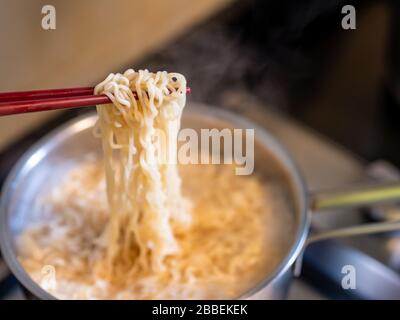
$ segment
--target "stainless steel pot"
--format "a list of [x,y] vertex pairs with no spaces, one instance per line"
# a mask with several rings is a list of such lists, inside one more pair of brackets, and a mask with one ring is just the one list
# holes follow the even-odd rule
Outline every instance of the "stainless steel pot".
[[[239,298],[246,299],[280,299],[285,297],[292,277],[292,267],[308,243],[323,239],[348,235],[387,231],[400,229],[400,222],[375,224],[344,229],[309,237],[309,229],[312,212],[322,209],[344,206],[363,205],[380,201],[388,201],[400,198],[400,185],[383,185],[370,188],[355,189],[337,193],[322,193],[309,196],[306,186],[296,166],[284,148],[267,132],[255,124],[241,117],[223,110],[192,103],[184,110],[183,127],[189,127],[198,130],[202,128],[244,128],[255,129],[255,171],[263,177],[279,185],[291,209],[296,226],[292,241],[274,272],[269,274],[255,287]],[[53,299],[55,298],[34,282],[24,270],[17,258],[15,244],[16,235],[22,231],[26,224],[39,191],[57,181],[63,174],[68,166],[80,161],[89,152],[100,152],[100,142],[92,136],[92,127],[96,120],[96,114],[90,114],[73,120],[43,138],[27,152],[16,164],[5,183],[1,199],[0,232],[0,245],[5,260],[13,273],[24,287],[35,297],[42,299]]]

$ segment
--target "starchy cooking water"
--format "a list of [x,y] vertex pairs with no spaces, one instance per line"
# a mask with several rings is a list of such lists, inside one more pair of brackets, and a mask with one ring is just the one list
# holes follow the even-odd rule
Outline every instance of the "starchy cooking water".
[[173,229],[180,251],[165,257],[166,270],[131,270],[123,263],[115,266],[117,271],[113,277],[103,274],[100,267],[106,256],[106,243],[103,238],[109,215],[102,161],[91,155],[82,163],[69,170],[62,179],[37,198],[31,220],[18,238],[17,244],[20,261],[32,278],[46,290],[61,299],[186,299],[190,298],[207,299],[235,298],[252,287],[275,268],[284,255],[293,238],[293,220],[279,189],[255,176],[235,176],[233,165],[184,165],[179,168],[183,183],[182,188],[184,196],[192,202],[192,227],[188,230]]

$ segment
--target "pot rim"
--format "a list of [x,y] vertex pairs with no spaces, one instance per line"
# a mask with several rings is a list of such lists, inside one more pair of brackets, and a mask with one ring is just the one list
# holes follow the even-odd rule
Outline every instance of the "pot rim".
[[[293,243],[285,256],[275,269],[256,285],[237,298],[240,299],[249,299],[287,272],[294,263],[301,252],[307,239],[311,218],[309,208],[306,184],[296,164],[282,145],[268,132],[257,124],[238,114],[219,108],[192,102],[188,107],[190,113],[215,119],[227,122],[244,129],[254,129],[256,133],[256,139],[267,145],[273,155],[283,166],[294,187],[299,215],[295,218],[301,220],[297,222],[297,228]],[[93,125],[97,116],[95,113],[89,113],[74,118],[48,133],[29,148],[16,163],[5,180],[0,200],[0,248],[4,258],[12,273],[27,290],[40,299],[53,300],[57,298],[46,291],[35,282],[23,268],[13,251],[13,238],[8,227],[8,208],[15,184],[19,177],[26,169],[27,161],[45,145],[49,151],[67,136],[71,136]],[[40,156],[45,157],[48,151]]]

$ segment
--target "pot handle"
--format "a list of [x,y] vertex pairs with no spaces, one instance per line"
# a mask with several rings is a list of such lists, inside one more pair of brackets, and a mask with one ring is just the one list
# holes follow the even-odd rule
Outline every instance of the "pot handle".
[[313,211],[344,207],[356,207],[385,202],[400,200],[400,185],[399,181],[394,183],[386,183],[374,184],[365,186],[348,188],[342,191],[330,191],[326,192],[322,191],[315,193],[311,195],[311,206]]
[[[400,201],[400,182],[395,183],[389,183],[369,185],[370,186],[355,187],[341,191],[319,192],[311,195],[311,209],[314,214],[319,214],[328,209],[358,207],[385,202]],[[316,241],[357,235],[368,234],[400,230],[400,221],[384,221],[386,222],[371,223],[364,225],[355,226],[333,230],[310,236],[307,240],[306,245]]]
[[[311,212],[318,215],[328,209],[359,207],[385,202],[392,202],[400,200],[400,182],[393,183],[375,184],[367,186],[349,188],[341,191],[321,191],[311,195]],[[400,230],[400,220],[396,221],[387,221],[347,227],[328,231],[309,236],[296,262],[294,272],[298,276],[301,272],[302,258],[305,250],[309,244],[319,241],[337,238],[352,236],[379,233]]]

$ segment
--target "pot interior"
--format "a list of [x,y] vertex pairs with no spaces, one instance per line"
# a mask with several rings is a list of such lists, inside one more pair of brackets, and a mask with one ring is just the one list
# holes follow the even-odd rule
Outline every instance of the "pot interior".
[[[36,198],[57,183],[66,171],[82,161],[90,153],[101,153],[100,140],[94,137],[92,130],[97,117],[95,113],[73,120],[41,140],[25,154],[16,165],[5,184],[2,200],[1,225],[0,240],[4,256],[12,271],[27,289],[40,298],[52,298],[52,296],[39,287],[24,271],[17,258],[15,239],[24,229],[31,220]],[[255,129],[254,168],[255,173],[268,183],[273,183],[281,192],[289,209],[293,223],[293,227],[285,232],[282,257],[258,286],[244,296],[249,297],[258,292],[273,279],[287,270],[294,261],[302,246],[308,226],[306,208],[305,190],[301,178],[291,160],[279,144],[267,133],[252,123],[238,116],[216,109],[193,104],[184,111],[182,127],[198,130],[203,129],[244,128]]]

